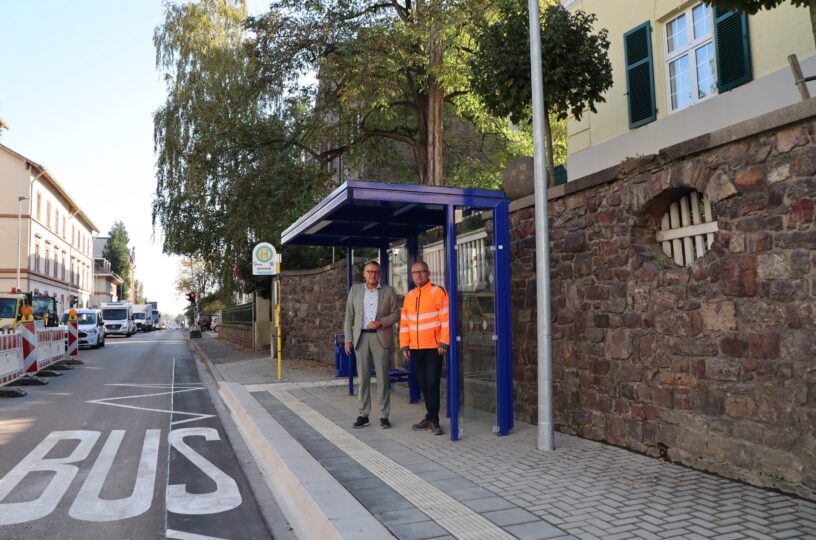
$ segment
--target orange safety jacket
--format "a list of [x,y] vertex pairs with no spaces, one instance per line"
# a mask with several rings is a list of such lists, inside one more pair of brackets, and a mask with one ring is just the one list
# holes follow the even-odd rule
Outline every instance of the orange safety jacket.
[[435,349],[439,347],[448,348],[450,341],[448,296],[445,289],[429,282],[421,287],[416,287],[408,292],[404,298],[400,322],[400,349]]

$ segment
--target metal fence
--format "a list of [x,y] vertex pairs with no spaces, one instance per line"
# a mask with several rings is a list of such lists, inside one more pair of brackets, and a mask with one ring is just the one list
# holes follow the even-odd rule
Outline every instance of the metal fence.
[[251,326],[254,321],[253,313],[254,311],[254,302],[247,303],[228,308],[224,308],[222,311],[222,324],[242,326]]

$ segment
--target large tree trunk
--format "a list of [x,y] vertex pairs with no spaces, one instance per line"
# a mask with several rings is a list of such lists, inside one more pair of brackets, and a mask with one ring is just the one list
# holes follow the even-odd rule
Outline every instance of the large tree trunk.
[[441,68],[443,55],[436,24],[432,19],[428,20],[429,12],[433,8],[434,0],[417,0],[416,5],[417,21],[420,27],[429,22],[427,82],[427,91],[424,101],[424,118],[418,119],[425,122],[420,123],[420,144],[425,143],[425,164],[417,163],[420,171],[420,179],[423,184],[439,186],[444,184],[443,167],[443,109],[444,93],[437,79],[437,72]]
[[430,64],[429,68],[430,72],[427,105],[428,103],[427,124],[427,144],[428,166],[427,183],[431,185],[440,186],[444,184],[443,169],[443,106],[444,96],[443,91],[436,79],[435,75],[442,63],[442,56],[441,47],[436,38],[436,32],[434,28],[431,32],[430,41]]

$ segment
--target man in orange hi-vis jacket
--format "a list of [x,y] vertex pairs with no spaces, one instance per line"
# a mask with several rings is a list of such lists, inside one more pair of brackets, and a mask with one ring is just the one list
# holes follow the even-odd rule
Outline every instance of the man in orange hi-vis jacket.
[[407,293],[404,298],[400,322],[400,348],[405,359],[412,359],[416,375],[425,401],[426,417],[411,428],[416,431],[429,431],[435,435],[441,435],[443,431],[439,423],[440,395],[440,386],[443,358],[450,344],[448,296],[444,288],[432,284],[429,279],[429,270],[426,262],[417,262],[412,265],[412,277],[416,287]]

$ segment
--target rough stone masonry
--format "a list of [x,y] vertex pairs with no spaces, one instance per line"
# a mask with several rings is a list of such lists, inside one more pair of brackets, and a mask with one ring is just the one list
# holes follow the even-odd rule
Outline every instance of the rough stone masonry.
[[[600,174],[549,191],[552,278],[555,420],[559,429],[764,486],[771,486],[812,499],[816,497],[816,225],[813,220],[816,190],[816,106],[805,103],[666,149],[658,155],[631,160]],[[537,422],[534,216],[533,207],[515,203],[511,220],[513,249],[512,268],[515,404],[518,419]],[[708,253],[688,267],[680,267],[664,255],[654,237],[669,203],[693,190],[710,197],[719,230]]]

